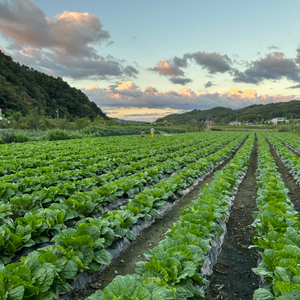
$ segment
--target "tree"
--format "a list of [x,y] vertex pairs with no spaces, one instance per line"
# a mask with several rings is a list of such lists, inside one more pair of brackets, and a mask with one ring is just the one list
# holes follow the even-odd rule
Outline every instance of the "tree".
[[40,125],[40,129],[43,130],[47,130],[56,128],[56,123],[55,125],[54,119],[47,118],[46,116],[42,116],[41,124]]
[[99,115],[96,115],[98,116],[94,119],[93,124],[97,126],[100,126],[104,124],[105,122],[104,118]]
[[20,122],[19,121],[23,116],[20,111],[13,113],[9,119],[16,122]]
[[62,130],[70,129],[69,128],[69,123],[70,123],[68,119],[66,118],[68,117],[63,117],[65,118],[55,119],[56,128],[57,127]]
[[28,126],[29,129],[38,130],[39,130],[43,119],[43,115],[39,109],[40,108],[34,108],[34,109],[30,111],[30,113],[26,118],[26,122]]
[[78,130],[80,130],[86,127],[91,125],[91,121],[88,117],[82,118],[77,118],[79,117],[75,118],[74,122],[75,124],[75,128]]
[[[10,110],[8,116],[14,112],[21,111],[23,115],[28,114],[29,110],[39,107],[49,115],[55,117],[57,108],[60,108],[60,116],[66,116],[72,119],[76,117],[87,117],[92,120],[98,115],[102,116],[105,120],[109,119],[103,111],[80,90],[69,86],[62,78],[55,78],[33,69],[15,62],[11,58],[0,51],[0,106],[3,111]],[[30,122],[31,127],[37,125]]]

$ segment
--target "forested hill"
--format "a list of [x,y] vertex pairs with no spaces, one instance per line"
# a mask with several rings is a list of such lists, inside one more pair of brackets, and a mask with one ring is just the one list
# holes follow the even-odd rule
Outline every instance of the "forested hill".
[[257,105],[253,105],[243,108],[234,110],[230,108],[219,107],[215,107],[211,109],[203,110],[199,110],[195,109],[191,111],[181,114],[173,114],[157,120],[158,123],[164,120],[175,121],[179,124],[184,124],[194,120],[198,122],[205,121],[209,119],[214,121],[216,123],[226,122],[244,119],[250,121],[258,119],[262,119],[266,120],[271,119],[277,117],[284,117],[289,118],[300,119],[300,100],[291,100],[293,101]]
[[59,77],[55,78],[33,69],[27,66],[14,62],[11,57],[6,55],[0,51],[0,107],[6,116],[10,116],[15,112],[19,111],[24,115],[28,114],[30,110],[38,107],[42,113],[48,116],[55,117],[57,108],[59,111],[59,117],[67,117],[71,120],[77,117],[88,117],[92,119],[99,115],[105,119],[109,119],[95,103],[91,101],[82,91],[71,87]]

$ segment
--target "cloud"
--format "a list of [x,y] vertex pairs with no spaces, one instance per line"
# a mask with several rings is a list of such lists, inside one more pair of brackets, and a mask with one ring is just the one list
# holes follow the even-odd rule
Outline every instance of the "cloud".
[[166,92],[161,92],[153,87],[148,87],[143,91],[131,81],[120,84],[116,87],[107,89],[103,89],[96,87],[90,88],[92,87],[83,88],[82,91],[86,93],[88,97],[101,107],[106,107],[117,108],[121,107],[128,108],[152,108],[163,109],[167,108],[184,110],[195,109],[205,109],[217,106],[236,108],[244,107],[255,104],[264,104],[276,102],[285,102],[294,99],[300,99],[300,97],[296,95],[290,95],[286,96],[278,95],[271,96],[267,95],[262,95],[258,96],[256,90],[241,90],[238,88],[222,93],[196,93],[188,88],[183,88],[176,91],[170,90]]
[[279,48],[273,45],[274,46],[269,46],[268,49],[271,50],[278,50]]
[[131,77],[135,78],[138,76],[136,76],[139,72],[133,67],[129,65],[123,69],[123,72],[127,75]]
[[230,58],[226,55],[221,55],[219,52],[209,53],[202,52],[198,51],[200,52],[190,53],[184,54],[184,59],[189,59],[193,61],[204,69],[206,69],[210,74],[223,73],[227,72],[227,71],[231,70],[231,66],[232,62]]
[[159,61],[154,68],[149,68],[148,70],[156,72],[161,75],[173,77],[170,80],[172,83],[185,85],[186,83],[191,82],[189,78],[173,78],[175,77],[184,76],[184,72],[181,68],[187,68],[189,61],[193,61],[198,65],[207,70],[210,74],[223,73],[230,71],[232,62],[230,58],[226,55],[222,55],[218,52],[210,53],[200,52],[188,53],[184,54],[182,58],[176,56],[169,60]]
[[114,95],[114,98],[119,99],[123,98],[121,97],[124,96],[128,98],[126,99],[132,98],[136,98],[141,97],[142,92],[141,91],[136,84],[130,81],[128,81],[118,85],[113,85],[107,90],[110,94]]
[[125,114],[124,117],[152,117],[157,116],[155,117],[160,117],[163,115],[160,113],[141,113],[139,114]]
[[233,79],[234,82],[242,82],[249,83],[258,84],[266,80],[278,80],[284,78],[297,82],[300,82],[300,68],[298,67],[293,59],[284,58],[284,54],[281,52],[273,52],[273,53],[266,55],[266,57],[252,62],[250,67],[243,72],[236,70],[233,71],[234,78]]
[[188,67],[188,63],[186,59],[178,58],[180,57],[175,56],[173,59],[173,64],[177,66],[178,67],[184,68]]
[[122,107],[116,108],[104,107],[104,109],[107,115],[111,117],[116,118],[128,120],[134,120],[147,121],[147,120],[151,122],[160,117],[163,117],[170,114],[177,113],[182,113],[186,111],[184,110],[176,110],[168,108],[163,109],[159,108],[158,109],[152,108],[131,108]]
[[39,49],[48,48],[60,55],[73,55],[83,57],[90,57],[99,58],[95,50],[92,46],[110,38],[108,31],[103,30],[103,25],[98,17],[88,13],[84,13],[64,11],[62,14],[58,14],[53,21],[47,16],[43,12],[36,4],[29,0],[15,0],[0,4],[0,29],[11,42],[11,46],[15,49],[20,49],[29,45]]
[[111,57],[106,58],[102,57],[98,59],[82,58],[71,56],[62,57],[58,56],[54,53],[33,48],[26,48],[22,51],[14,51],[12,55],[14,59],[22,64],[28,65],[53,76],[68,77],[76,79],[92,78],[96,79],[107,79],[111,77],[123,76],[124,72],[121,62]]
[[205,88],[211,87],[213,85],[211,81],[207,81],[209,82],[205,83],[204,87],[205,85]]
[[297,50],[297,51],[296,61],[295,59],[296,63],[300,64],[300,45]]
[[20,62],[31,66],[50,75],[71,77],[75,79],[84,78],[89,78],[106,79],[112,76],[130,76],[135,78],[138,73],[136,69],[130,66],[123,66],[123,61],[110,57],[104,57],[99,54],[97,48],[101,45],[106,43],[106,46],[112,43],[109,32],[103,29],[104,25],[101,22],[99,18],[89,13],[85,13],[65,11],[57,15],[52,21],[32,0],[12,0],[0,2],[0,30],[3,35],[10,43],[8,49],[10,50],[9,54],[16,60]]
[[300,90],[300,84],[286,88],[289,89],[295,89],[299,88]]
[[184,85],[190,82],[191,82],[193,81],[189,78],[178,78],[178,77],[176,78],[172,77],[174,78],[170,78],[169,81],[170,81],[174,84],[177,84]]
[[184,76],[184,72],[179,68],[179,66],[167,60],[163,61],[159,61],[154,68],[149,68],[150,71],[153,71],[165,76]]
[[123,90],[134,91],[138,90],[138,86],[134,83],[130,81],[124,83],[117,85],[118,86],[114,89],[119,91]]
[[0,51],[4,53],[5,54],[7,54],[4,48],[0,45]]
[[87,86],[86,85],[85,90],[91,90],[98,89],[98,86],[96,85],[89,85],[91,86]]
[[113,42],[115,41],[109,40],[111,41],[107,41],[106,46],[107,47],[115,43]]
[[150,87],[146,87],[145,92],[146,93],[153,94],[157,94],[158,92],[158,90],[153,87],[149,86]]

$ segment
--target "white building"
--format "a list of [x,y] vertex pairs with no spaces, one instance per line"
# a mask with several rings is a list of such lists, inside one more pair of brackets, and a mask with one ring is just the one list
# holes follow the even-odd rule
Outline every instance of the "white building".
[[278,118],[274,118],[270,121],[274,124],[278,124],[278,122],[282,122],[285,121],[288,125],[289,121],[286,117],[276,117]]
[[241,122],[236,121],[232,121],[227,124],[231,125],[241,125]]

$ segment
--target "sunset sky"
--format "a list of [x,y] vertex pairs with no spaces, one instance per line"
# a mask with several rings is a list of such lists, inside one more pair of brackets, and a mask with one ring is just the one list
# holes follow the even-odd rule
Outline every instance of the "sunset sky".
[[80,89],[105,112],[111,117],[135,120],[153,120],[171,113],[179,113],[194,109],[205,109],[217,106],[236,108],[257,104],[300,99],[300,0],[276,0],[252,1],[230,0],[201,1],[155,0],[148,1],[126,0],[99,1],[93,0],[34,0],[0,0],[0,49],[11,56],[14,60],[56,77],[61,77],[71,85]]

